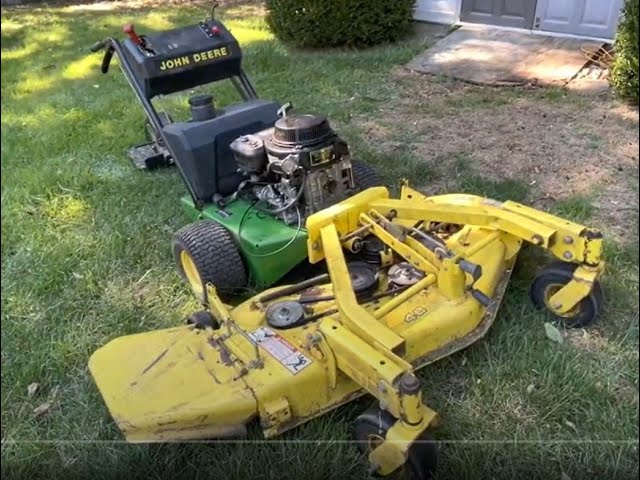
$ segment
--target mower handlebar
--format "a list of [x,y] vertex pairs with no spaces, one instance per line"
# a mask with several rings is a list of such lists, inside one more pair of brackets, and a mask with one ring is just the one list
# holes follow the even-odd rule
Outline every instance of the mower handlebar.
[[90,47],[90,51],[93,53],[95,53],[105,48],[106,42],[105,40],[102,40],[95,43]]
[[97,42],[90,47],[91,52],[97,52],[104,49],[105,50],[101,66],[101,71],[104,75],[108,72],[111,61],[115,50],[116,50],[117,40],[110,37],[105,39]]

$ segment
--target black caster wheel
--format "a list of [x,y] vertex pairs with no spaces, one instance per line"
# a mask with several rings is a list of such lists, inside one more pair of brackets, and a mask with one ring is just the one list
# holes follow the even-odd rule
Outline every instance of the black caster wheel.
[[564,262],[554,262],[541,270],[536,276],[530,288],[530,297],[536,309],[549,311],[556,323],[567,328],[582,328],[590,325],[595,322],[602,310],[604,297],[600,283],[596,281],[590,294],[568,312],[562,314],[556,311],[550,301],[551,297],[571,280],[577,265]]
[[[437,470],[438,446],[427,430],[409,447],[407,462],[397,471],[392,473],[393,477],[408,480],[431,480]],[[356,418],[354,426],[353,435],[361,454],[368,456],[386,437],[387,432],[397,420],[389,413],[376,407],[372,407]],[[372,472],[374,477],[381,477]]]
[[201,310],[193,313],[187,318],[186,323],[190,325],[194,325],[196,329],[205,329],[207,328],[216,329],[220,328],[220,324],[217,319],[212,316],[211,313],[205,310]]

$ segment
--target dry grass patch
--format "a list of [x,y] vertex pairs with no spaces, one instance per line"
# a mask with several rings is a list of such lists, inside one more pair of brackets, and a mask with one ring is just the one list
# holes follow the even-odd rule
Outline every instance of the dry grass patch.
[[370,117],[359,119],[369,142],[374,142],[384,149],[409,149],[426,163],[445,172],[436,189],[441,190],[456,188],[456,163],[461,155],[468,157],[473,171],[479,176],[494,180],[514,180],[527,183],[531,200],[562,200],[576,196],[592,198],[596,220],[604,228],[610,228],[618,239],[626,239],[625,230],[638,203],[637,185],[638,171],[638,111],[607,98],[587,98],[560,90],[546,90],[534,88],[501,88],[477,86],[396,70],[393,77],[399,91],[398,96],[383,107],[376,121]]

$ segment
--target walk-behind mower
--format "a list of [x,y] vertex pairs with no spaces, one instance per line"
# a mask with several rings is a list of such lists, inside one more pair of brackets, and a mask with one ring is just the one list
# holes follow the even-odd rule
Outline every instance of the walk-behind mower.
[[[179,273],[200,296],[204,293],[203,284],[214,283],[221,295],[239,293],[247,287],[262,288],[273,285],[305,259],[307,234],[303,224],[309,215],[348,197],[365,188],[381,185],[374,169],[365,163],[351,159],[349,146],[334,132],[325,116],[293,113],[289,105],[260,99],[242,67],[242,52],[237,40],[225,26],[213,16],[196,24],[151,35],[139,35],[131,24],[124,27],[127,37],[123,42],[110,37],[93,46],[91,51],[105,50],[101,71],[107,74],[113,54],[117,54],[122,71],[145,112],[150,141],[129,149],[129,157],[139,169],[148,169],[176,165],[189,192],[181,201],[196,222],[181,229],[173,238],[173,251]],[[231,81],[243,102],[218,108],[209,94],[192,95],[189,99],[191,119],[175,122],[168,113],[156,111],[154,98],[224,81]]]
[[206,309],[192,314],[186,325],[118,338],[96,351],[89,361],[90,370],[112,416],[128,441],[143,442],[222,438],[245,434],[247,424],[256,421],[268,439],[367,393],[376,398],[379,405],[355,419],[354,436],[370,463],[372,472],[383,476],[404,468],[423,480],[435,470],[437,448],[429,433],[437,421],[437,414],[422,402],[422,387],[415,370],[464,348],[483,337],[492,325],[520,250],[526,244],[537,246],[557,259],[538,273],[530,287],[534,307],[547,310],[567,327],[584,327],[596,319],[601,307],[602,237],[599,232],[514,202],[498,202],[477,196],[458,194],[426,197],[404,184],[399,199],[392,199],[385,187],[373,187],[307,218],[307,259],[312,263],[325,262],[329,272],[293,285],[273,287],[232,308],[220,301],[214,285],[208,284]]

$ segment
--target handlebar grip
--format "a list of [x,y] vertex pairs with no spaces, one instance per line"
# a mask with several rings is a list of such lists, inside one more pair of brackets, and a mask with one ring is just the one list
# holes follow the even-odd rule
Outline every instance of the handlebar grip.
[[462,271],[471,275],[474,281],[477,281],[482,275],[482,268],[480,265],[470,262],[466,260],[462,260],[459,262],[459,266]]
[[90,47],[90,51],[94,53],[104,49],[106,42],[103,40],[97,42]]
[[110,63],[113,56],[114,50],[113,46],[109,46],[106,50],[102,61],[101,68],[102,73],[105,74],[108,72]]

